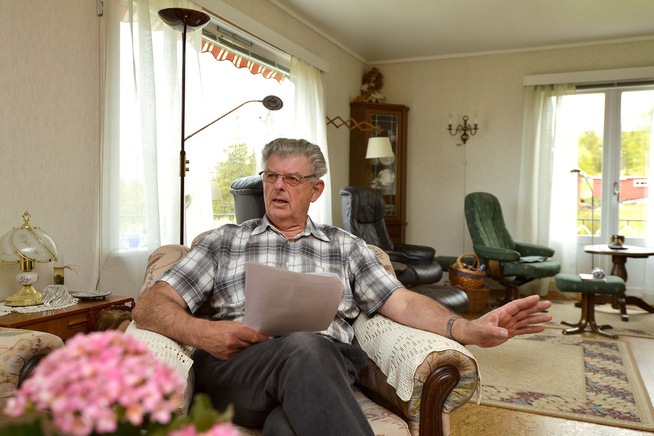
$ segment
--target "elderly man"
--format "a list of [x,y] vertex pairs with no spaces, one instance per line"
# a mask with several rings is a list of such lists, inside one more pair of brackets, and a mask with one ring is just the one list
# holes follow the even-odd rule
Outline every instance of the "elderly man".
[[[471,322],[456,316],[434,300],[408,290],[383,268],[364,241],[336,227],[316,224],[308,217],[309,205],[319,198],[325,186],[321,177],[327,173],[325,158],[318,147],[303,140],[276,139],[263,149],[265,216],[239,225],[223,225],[208,235],[138,300],[132,315],[138,327],[155,331],[196,348],[194,363],[197,390],[208,393],[217,409],[234,404],[234,423],[263,430],[266,435],[371,435],[372,431],[354,398],[351,387],[357,372],[368,358],[361,349],[352,345],[353,331],[349,322],[362,311],[369,315],[377,312],[406,325],[451,337],[463,344],[474,344],[485,347],[496,346],[516,335],[543,331],[543,327],[534,325],[552,319],[549,314],[538,314],[551,305],[534,296],[514,301]],[[270,338],[243,325],[245,301],[245,265],[247,260],[300,272],[334,272],[343,280],[344,291],[336,316],[327,330],[319,333],[302,332]],[[191,316],[205,301],[210,301],[216,312],[213,321]]]

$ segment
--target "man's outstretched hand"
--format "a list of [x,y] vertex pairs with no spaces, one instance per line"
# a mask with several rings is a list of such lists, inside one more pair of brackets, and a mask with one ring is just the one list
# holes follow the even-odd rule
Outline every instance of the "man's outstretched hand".
[[476,345],[484,348],[497,346],[518,335],[542,332],[545,327],[538,324],[550,321],[553,317],[547,313],[540,313],[552,306],[550,301],[540,301],[539,295],[533,295],[528,297],[512,301],[486,314],[478,319],[468,322],[462,319],[455,322],[452,331],[453,337],[462,344]]

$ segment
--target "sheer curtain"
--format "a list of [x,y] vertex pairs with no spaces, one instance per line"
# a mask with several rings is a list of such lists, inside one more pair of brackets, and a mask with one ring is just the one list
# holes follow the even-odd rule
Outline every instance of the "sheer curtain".
[[[643,290],[643,299],[650,304],[654,304],[654,257],[650,257],[646,259],[645,276]],[[648,199],[647,224],[646,235],[646,241],[645,245],[648,247],[654,247],[654,213],[653,190],[649,190]],[[650,114],[650,129],[649,136],[650,140],[649,147],[649,154],[648,179],[654,178],[654,110]]]
[[324,102],[321,74],[320,70],[299,59],[293,57],[291,61],[291,81],[293,85],[294,121],[293,131],[297,138],[305,139],[319,146],[327,160],[328,172],[323,178],[325,185],[325,190],[319,199],[310,206],[309,214],[315,222],[325,224],[332,224],[331,193],[331,187],[329,169],[329,158],[326,134],[326,128]]
[[[521,159],[516,228],[514,238],[518,241],[549,246],[556,250],[555,259],[561,262],[563,272],[574,272],[576,268],[576,179],[569,171],[576,166],[576,147],[566,147],[562,137],[557,137],[557,125],[561,117],[563,96],[574,93],[574,87],[570,85],[539,85],[525,87],[523,123],[523,143]],[[542,279],[540,293],[546,293],[548,282]]]
[[[102,143],[101,260],[98,288],[114,290],[120,289],[123,295],[136,296],[139,290],[133,284],[141,282],[149,251],[160,245],[179,242],[179,196],[180,98],[181,33],[164,25],[157,15],[160,9],[176,6],[193,9],[200,9],[191,1],[137,0],[105,0],[105,13],[103,21],[104,83],[104,103]],[[145,235],[135,234],[135,238],[147,239],[147,249],[127,251],[121,250],[121,238],[125,239],[125,231],[120,230],[120,195],[133,195],[145,209],[136,206],[133,211],[122,211],[122,216],[132,214],[137,219],[145,219]],[[190,32],[189,41],[196,49],[187,49],[187,83],[193,82],[199,71],[197,57],[200,50],[201,32]],[[187,108],[189,99],[187,88]]]

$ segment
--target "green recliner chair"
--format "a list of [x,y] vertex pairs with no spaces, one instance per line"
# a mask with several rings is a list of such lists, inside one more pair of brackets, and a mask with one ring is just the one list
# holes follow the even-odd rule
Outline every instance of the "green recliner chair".
[[500,302],[504,304],[519,297],[519,287],[536,279],[555,276],[560,270],[560,262],[547,259],[554,254],[554,250],[548,247],[538,245],[514,242],[505,224],[501,207],[497,198],[493,194],[482,192],[475,192],[467,195],[465,199],[465,215],[475,254],[479,257],[481,263],[488,266],[488,276],[504,286],[506,290],[505,298]]

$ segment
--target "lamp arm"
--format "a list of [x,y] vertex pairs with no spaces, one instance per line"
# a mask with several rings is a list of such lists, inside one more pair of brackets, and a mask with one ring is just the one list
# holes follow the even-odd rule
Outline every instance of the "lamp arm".
[[263,102],[263,100],[251,100],[245,102],[234,108],[228,112],[222,115],[213,121],[198,130],[191,134],[187,136],[184,140],[185,141],[189,139],[198,133],[217,122],[238,109],[245,105],[249,103],[256,102]]

